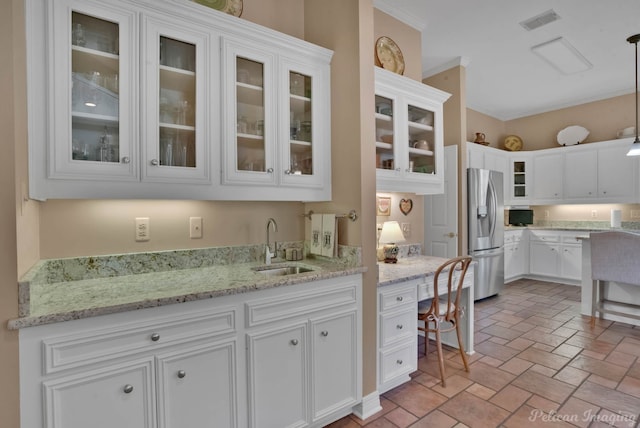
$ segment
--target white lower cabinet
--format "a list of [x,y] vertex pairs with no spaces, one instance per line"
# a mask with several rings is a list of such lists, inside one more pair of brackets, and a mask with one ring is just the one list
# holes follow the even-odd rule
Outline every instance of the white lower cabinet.
[[522,229],[517,231],[505,231],[505,241],[504,250],[505,256],[504,261],[505,283],[522,277],[529,272],[528,253],[529,253],[528,242],[528,237]]
[[44,426],[48,428],[84,428],[89,427],[100,428],[123,427],[121,428],[150,427],[155,426],[154,409],[154,389],[153,360],[147,359],[105,368],[101,370],[91,370],[59,378],[55,380],[44,382],[43,386],[45,398],[45,413]]
[[529,251],[530,251],[529,272],[532,276],[542,277],[551,280],[578,284],[581,280],[582,270],[581,251],[581,242],[580,235],[587,235],[589,232],[547,231],[539,231],[531,231]]
[[[352,407],[361,401],[361,357],[361,274],[241,294],[20,329],[21,428],[130,428],[321,427],[351,413]],[[247,346],[238,346],[245,339]]]
[[354,285],[331,289],[314,289],[315,293],[289,294],[286,299],[265,299],[253,300],[247,303],[249,316],[247,342],[249,413],[249,428],[322,426],[330,421],[331,415],[342,412],[346,415],[361,399],[361,370],[359,362],[361,350],[358,295],[360,290]]
[[378,294],[378,393],[383,393],[409,380],[409,374],[417,369],[417,297],[418,281],[407,281],[406,283],[380,288]]

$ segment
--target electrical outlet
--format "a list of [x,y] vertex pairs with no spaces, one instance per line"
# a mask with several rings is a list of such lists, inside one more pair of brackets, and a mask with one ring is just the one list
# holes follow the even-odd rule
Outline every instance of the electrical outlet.
[[630,218],[635,219],[636,219],[640,218],[640,210],[630,210]]
[[203,222],[201,217],[190,217],[189,219],[190,231],[190,237],[191,239],[195,239],[202,238],[203,234],[202,233]]
[[150,241],[150,219],[147,217],[140,217],[135,219],[135,241]]
[[402,223],[401,226],[404,237],[406,238],[410,237],[411,231],[411,224],[409,223]]
[[549,210],[544,210],[544,218],[547,219],[551,216],[550,215]]
[[593,218],[597,218],[597,210],[591,210],[591,217]]

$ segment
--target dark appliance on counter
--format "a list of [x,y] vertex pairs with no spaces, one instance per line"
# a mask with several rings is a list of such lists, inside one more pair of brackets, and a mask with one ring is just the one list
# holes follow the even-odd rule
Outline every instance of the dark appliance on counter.
[[533,224],[533,210],[529,209],[510,209],[508,212],[508,224],[515,226],[524,226]]
[[503,173],[496,171],[481,169],[469,168],[467,172],[468,182],[468,241],[469,253],[477,263],[475,272],[474,301],[498,294],[504,287],[504,216],[503,193]]

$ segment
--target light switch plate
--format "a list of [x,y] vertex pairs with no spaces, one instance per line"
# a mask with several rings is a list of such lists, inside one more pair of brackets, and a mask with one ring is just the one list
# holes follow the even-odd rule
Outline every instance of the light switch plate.
[[139,217],[135,219],[135,241],[150,241],[150,219],[147,217]]
[[190,231],[190,237],[191,239],[195,239],[202,238],[203,234],[202,229],[203,225],[202,218],[200,217],[190,217],[189,219]]

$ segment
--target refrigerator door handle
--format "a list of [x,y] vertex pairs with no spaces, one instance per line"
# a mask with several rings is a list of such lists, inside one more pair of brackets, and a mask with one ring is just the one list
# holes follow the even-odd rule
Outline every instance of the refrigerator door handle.
[[491,242],[495,242],[495,232],[497,220],[496,216],[497,212],[497,196],[494,183],[490,180],[488,183],[490,204],[489,206],[491,226],[490,224],[491,229],[490,234],[491,238]]

